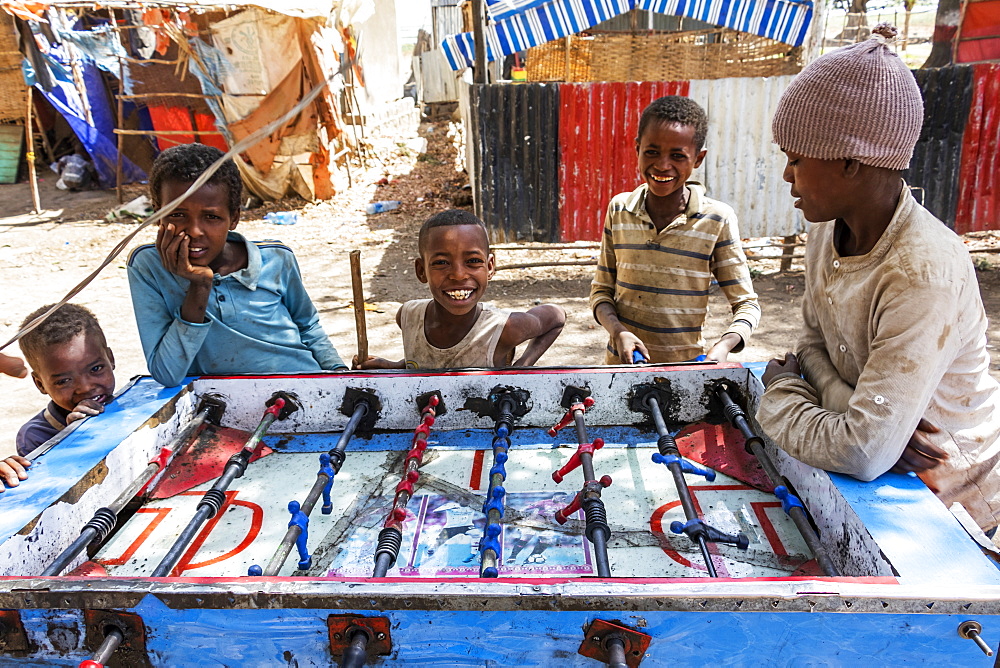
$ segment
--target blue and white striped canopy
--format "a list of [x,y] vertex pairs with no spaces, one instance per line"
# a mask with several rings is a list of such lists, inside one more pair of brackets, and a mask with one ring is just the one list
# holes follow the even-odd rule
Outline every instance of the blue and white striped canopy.
[[[810,0],[487,0],[487,10],[492,21],[486,28],[487,60],[492,60],[586,30],[602,22],[636,8],[672,15],[687,17],[766,37],[795,46],[802,45],[813,15],[813,6]],[[470,32],[447,36],[441,44],[452,69],[457,70],[474,65],[474,37]]]

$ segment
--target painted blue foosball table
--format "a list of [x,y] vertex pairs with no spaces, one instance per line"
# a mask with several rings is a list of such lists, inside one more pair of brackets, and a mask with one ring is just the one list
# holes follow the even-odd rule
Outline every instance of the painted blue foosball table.
[[174,389],[140,377],[116,397],[103,415],[77,423],[50,442],[21,485],[0,494],[0,666],[507,666],[904,665],[993,666],[1000,639],[1000,575],[985,540],[962,524],[917,478],[889,474],[869,484],[814,469],[787,456],[762,435],[753,417],[762,388],[752,371],[737,364],[454,371],[444,374],[392,372],[194,378]]

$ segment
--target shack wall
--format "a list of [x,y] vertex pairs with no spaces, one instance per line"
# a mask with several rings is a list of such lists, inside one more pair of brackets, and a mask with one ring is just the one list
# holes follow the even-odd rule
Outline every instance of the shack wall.
[[[639,186],[633,147],[640,110],[656,96],[668,94],[689,95],[707,109],[710,121],[706,161],[693,177],[706,185],[709,195],[732,205],[738,215],[743,237],[782,237],[805,231],[807,225],[793,205],[782,174],[786,160],[771,140],[770,121],[791,76],[666,82],[557,84],[538,83],[473,86],[469,120],[477,120],[471,133],[476,208],[496,238],[511,241],[599,241],[608,200],[616,194]],[[1000,228],[1000,156],[994,148],[1000,144],[1000,63],[916,71],[915,77],[925,99],[925,122],[910,168],[903,174],[910,185],[921,189],[925,207],[958,233]],[[524,101],[545,98],[546,104],[531,104]],[[507,114],[529,114],[518,119]]]

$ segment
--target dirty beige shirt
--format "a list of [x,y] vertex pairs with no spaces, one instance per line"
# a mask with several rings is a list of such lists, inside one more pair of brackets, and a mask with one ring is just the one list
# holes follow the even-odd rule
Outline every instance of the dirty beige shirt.
[[946,462],[920,476],[947,505],[959,501],[986,531],[998,524],[1000,512],[1000,386],[988,373],[990,359],[986,349],[987,323],[972,262],[960,239],[913,199],[904,186],[893,220],[873,250],[865,256],[841,257],[833,246],[834,222],[815,224],[810,227],[806,256],[806,291],[803,301],[804,328],[797,353],[805,380],[788,374],[773,380],[762,398],[758,414],[760,424],[779,446],[804,463],[869,481],[889,470],[897,461],[922,416],[941,430],[929,438],[950,455]]
[[445,349],[433,346],[425,336],[425,318],[426,310],[432,299],[406,301],[400,308],[399,319],[403,340],[406,368],[433,369],[493,367],[496,348],[508,319],[509,312],[483,305],[478,318],[469,333],[456,345]]

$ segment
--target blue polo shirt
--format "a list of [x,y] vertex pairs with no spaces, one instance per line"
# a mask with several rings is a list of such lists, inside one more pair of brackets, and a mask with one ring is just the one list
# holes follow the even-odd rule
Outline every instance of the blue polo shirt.
[[16,437],[16,447],[18,455],[25,457],[66,427],[66,419],[70,412],[50,401],[46,408],[23,425],[19,430]]
[[204,323],[192,323],[182,320],[179,312],[191,282],[165,270],[154,244],[141,246],[133,251],[128,262],[128,276],[135,316],[148,369],[156,380],[166,386],[176,386],[185,376],[239,373],[296,373],[346,368],[319,322],[319,316],[303,285],[298,265],[291,249],[277,242],[248,242],[239,233],[229,232],[227,240],[246,244],[248,260],[246,268],[224,276],[215,274]]

